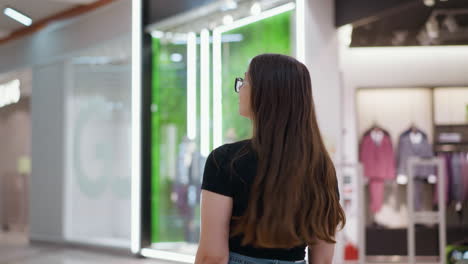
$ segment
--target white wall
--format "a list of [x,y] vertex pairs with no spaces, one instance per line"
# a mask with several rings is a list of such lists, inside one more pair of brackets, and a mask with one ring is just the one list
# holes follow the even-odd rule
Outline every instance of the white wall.
[[[342,93],[340,83],[339,61],[338,50],[338,35],[334,23],[334,1],[324,0],[314,0],[312,1],[305,1],[306,5],[305,16],[305,63],[310,71],[312,83],[313,94],[316,111],[319,124],[327,148],[336,164],[341,163],[342,148],[341,139],[342,126],[341,103]],[[339,233],[334,259],[334,263],[342,263],[344,251],[344,237]]]
[[45,29],[34,34],[5,44],[0,47],[0,74],[21,68],[33,67],[32,106],[32,166],[30,196],[30,239],[35,240],[58,241],[63,240],[64,232],[64,179],[65,170],[64,166],[65,158],[64,100],[65,74],[65,61],[70,57],[89,47],[118,37],[131,31],[131,1],[125,0],[120,0],[106,6],[76,18],[50,25]]
[[63,193],[64,151],[63,147],[64,135],[63,131],[64,113],[63,87],[65,82],[64,77],[64,66],[61,62],[47,65],[37,66],[33,69],[33,90],[31,106],[32,120],[32,160],[30,188],[30,236],[31,240],[61,241],[63,225],[62,217],[63,213]]
[[411,124],[415,125],[426,133],[431,143],[433,137],[432,94],[432,90],[427,88],[383,88],[381,89],[361,89],[357,91],[357,107],[358,135],[362,135],[375,123],[384,129],[390,134],[392,142],[394,148],[396,148],[400,134],[409,128]]
[[444,124],[461,124],[468,123],[468,85],[465,87],[452,87],[448,88],[446,87],[438,88],[434,89],[434,103],[435,115],[434,122],[439,125]]
[[320,128],[329,150],[332,154],[334,160],[339,161],[341,156],[341,104],[340,100],[341,96],[340,79],[338,57],[338,43],[337,32],[334,23],[334,5],[333,1],[323,0],[316,0],[312,1],[306,1],[305,24],[305,63],[308,67],[311,75],[314,99]]

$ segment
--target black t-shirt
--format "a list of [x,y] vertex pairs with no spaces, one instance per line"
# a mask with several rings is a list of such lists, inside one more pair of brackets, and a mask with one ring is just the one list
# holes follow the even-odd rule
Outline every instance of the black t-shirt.
[[[209,156],[206,162],[203,178],[202,189],[233,198],[233,205],[232,216],[242,216],[247,209],[250,187],[253,183],[257,167],[257,157],[251,146],[250,140],[246,140],[230,144],[226,144],[214,150]],[[229,251],[251,257],[258,258],[291,261],[304,260],[306,245],[289,249],[283,249],[259,248],[251,246],[241,246],[242,236],[236,236],[229,239]],[[231,165],[233,158],[236,158],[232,170]]]

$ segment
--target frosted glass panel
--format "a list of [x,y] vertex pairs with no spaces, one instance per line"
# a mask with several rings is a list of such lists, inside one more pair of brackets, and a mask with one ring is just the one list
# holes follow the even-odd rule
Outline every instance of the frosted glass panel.
[[130,38],[126,36],[106,44],[84,52],[70,60],[67,65],[66,120],[66,155],[65,230],[66,239],[79,242],[129,247],[130,243],[130,186],[131,164],[131,69],[129,53]]

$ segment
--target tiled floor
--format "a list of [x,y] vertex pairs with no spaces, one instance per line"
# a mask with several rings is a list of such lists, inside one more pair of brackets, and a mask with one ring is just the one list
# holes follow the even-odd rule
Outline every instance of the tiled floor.
[[114,252],[103,250],[79,248],[80,247],[66,247],[58,245],[46,244],[40,244],[36,243],[29,245],[26,238],[18,234],[8,234],[0,233],[0,264],[100,264],[104,263],[121,264],[171,264],[171,262],[160,261],[149,259],[139,259],[123,252]]

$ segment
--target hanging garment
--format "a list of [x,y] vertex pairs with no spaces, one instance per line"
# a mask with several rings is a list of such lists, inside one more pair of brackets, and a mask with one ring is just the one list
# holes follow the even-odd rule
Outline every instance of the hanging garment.
[[372,131],[368,131],[363,137],[361,141],[360,150],[360,161],[362,162],[364,169],[364,175],[370,179],[395,179],[395,167],[394,152],[390,136],[386,131],[382,130],[382,138],[378,142],[378,136],[372,137]]
[[463,154],[459,153],[454,153],[452,156],[451,160],[452,178],[451,187],[451,191],[450,195],[452,200],[457,202],[461,202],[463,197],[463,185],[462,164]]
[[468,153],[464,153],[463,152],[461,161],[462,165],[463,184],[463,197],[462,201],[468,201]]
[[[429,142],[427,136],[424,132],[420,131],[416,133],[412,133],[411,128],[400,135],[399,139],[398,148],[398,155],[397,160],[398,174],[402,174],[408,176],[409,172],[408,167],[408,162],[409,158],[413,157],[426,158],[432,158],[434,155],[432,148],[432,146]],[[435,175],[435,170],[434,166],[420,166],[422,165],[414,167],[414,177],[426,178],[430,175]]]
[[382,206],[384,195],[384,184],[385,180],[394,179],[395,177],[395,167],[394,152],[390,137],[387,131],[372,129],[365,133],[361,141],[360,148],[360,160],[364,168],[364,176],[368,178],[369,186],[368,184],[370,195],[370,208],[373,213],[378,212]]
[[[427,158],[431,158],[434,156],[431,144],[429,142],[426,134],[419,130],[413,132],[413,129],[409,129],[401,134],[399,138],[397,163],[398,174],[409,176],[408,160],[412,157]],[[422,208],[422,198],[423,182],[418,180],[426,179],[431,175],[435,175],[435,166],[419,165],[413,168],[413,175],[415,178],[414,184],[415,202],[414,208],[418,211]]]
[[[443,159],[444,163],[444,167],[445,169],[444,174],[439,177],[444,177],[445,185],[443,189],[444,189],[445,193],[445,200],[446,204],[448,204],[450,200],[450,199],[449,195],[452,184],[452,173],[451,160],[452,154],[450,153],[442,153],[438,155],[438,156]],[[440,181],[438,181],[435,186],[434,191],[433,203],[436,204],[438,203],[438,185]]]

